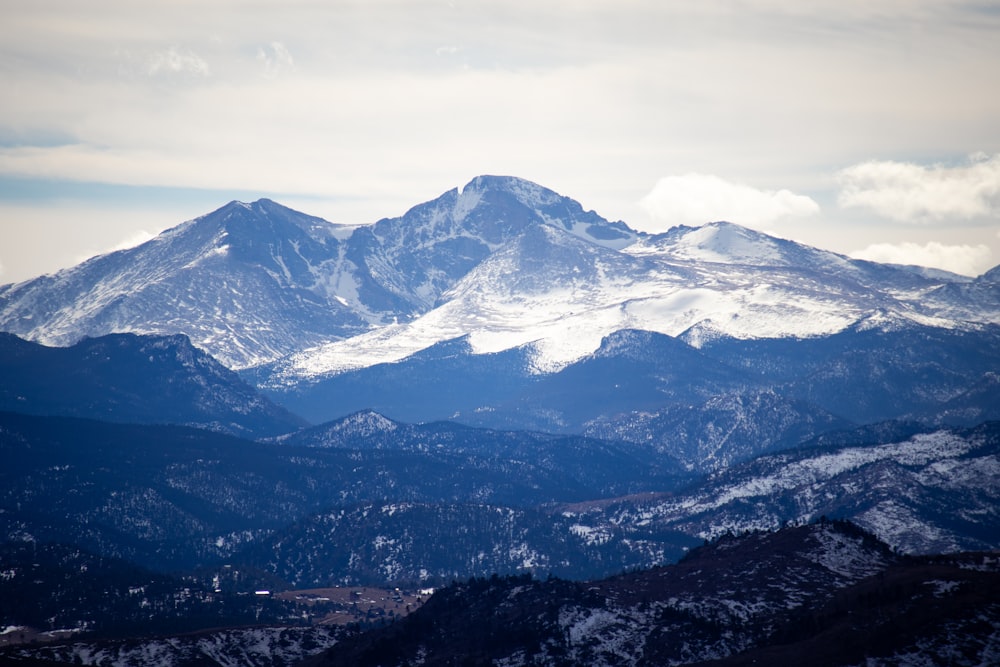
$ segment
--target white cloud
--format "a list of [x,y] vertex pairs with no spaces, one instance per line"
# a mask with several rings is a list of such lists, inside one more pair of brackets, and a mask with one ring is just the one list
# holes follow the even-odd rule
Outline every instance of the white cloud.
[[744,184],[730,182],[716,176],[696,173],[691,173],[681,176],[670,176],[660,179],[649,194],[642,199],[640,204],[655,222],[665,225],[688,224],[700,225],[710,221],[724,220],[749,226],[766,225],[785,218],[812,215],[818,213],[820,209],[817,203],[807,196],[795,194],[785,189],[776,191],[760,190]]
[[141,229],[139,230],[131,231],[121,240],[106,247],[99,249],[94,249],[93,246],[89,246],[77,253],[73,260],[72,264],[79,264],[93,257],[135,247],[154,238],[157,235]]
[[137,230],[109,249],[107,252],[110,252],[132,248],[148,241],[157,235],[145,230]]
[[206,78],[210,73],[208,63],[202,58],[191,50],[182,50],[172,45],[167,49],[155,53],[150,56],[148,63],[148,72],[149,76],[168,75],[192,75]]
[[295,70],[295,65],[294,60],[289,50],[282,42],[275,41],[266,46],[258,49],[257,59],[263,64],[263,75],[267,78],[273,78],[286,71]]
[[874,244],[849,254],[854,258],[886,263],[923,266],[942,269],[965,275],[975,276],[992,267],[992,253],[987,245],[947,245],[936,242],[930,242],[922,245],[910,242],[897,243],[899,244],[885,243]]
[[936,165],[929,167],[912,163],[889,161],[869,161],[842,170],[837,174],[841,189],[838,201],[841,206],[867,208],[884,217],[903,222],[923,223],[935,221],[964,220],[1000,215],[1000,154],[991,157],[977,153],[966,165],[951,167]]

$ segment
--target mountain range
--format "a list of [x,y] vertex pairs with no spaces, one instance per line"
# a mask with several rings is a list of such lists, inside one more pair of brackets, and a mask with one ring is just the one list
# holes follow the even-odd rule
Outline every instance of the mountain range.
[[515,177],[482,176],[398,216],[355,227],[332,224],[264,200],[230,205],[174,228],[137,247],[104,255],[49,276],[0,287],[0,329],[46,345],[68,345],[114,332],[183,335],[289,411],[317,424],[369,408],[407,423],[447,419],[498,429],[528,429],[611,437],[647,443],[697,469],[712,469],[766,451],[793,445],[826,431],[899,417],[965,426],[1000,417],[994,397],[1000,361],[1000,267],[973,278],[923,268],[859,261],[720,221],[649,236],[605,219],[569,198]]
[[[58,622],[65,632],[123,637],[140,627],[198,629],[248,621],[308,625],[312,612],[286,600],[252,597],[259,588],[455,585],[386,634],[265,630],[139,648],[181,660],[191,652],[222,665],[249,654],[236,636],[264,645],[252,660],[314,658],[317,664],[378,664],[385,641],[397,645],[396,663],[446,664],[459,653],[478,655],[460,636],[477,636],[493,648],[480,657],[509,664],[730,664],[782,655],[846,635],[845,608],[883,629],[926,616],[898,601],[897,588],[939,610],[952,633],[912,633],[913,646],[947,647],[948,636],[994,642],[956,609],[967,603],[989,623],[998,613],[969,592],[994,580],[958,570],[987,571],[994,556],[957,555],[940,570],[931,555],[1000,549],[1000,266],[974,278],[924,268],[860,261],[720,221],[649,235],[586,210],[578,202],[519,178],[483,176],[395,217],[362,226],[337,225],[266,200],[232,203],[145,242],[0,291],[0,592],[0,597],[30,593],[37,605],[4,607],[0,628]],[[93,660],[135,647],[102,647],[19,654],[26,660]],[[910,649],[874,628],[864,639],[887,656]],[[499,617],[517,631],[503,647],[491,633]],[[76,604],[98,589],[108,609]],[[756,593],[737,596],[734,582],[746,580]]]
[[194,343],[233,369],[256,365],[332,340],[348,338],[392,322],[407,321],[432,309],[443,293],[485,259],[539,225],[554,226],[597,245],[621,246],[637,236],[622,224],[611,224],[571,200],[523,180],[480,176],[461,191],[450,190],[435,201],[412,208],[404,217],[353,227],[336,225],[289,209],[265,199],[250,203],[232,202],[218,210],[174,228],[137,247],[103,255],[56,274],[0,288],[0,329],[46,343],[64,345],[81,339],[121,331],[188,335]]
[[0,454],[8,464],[0,473],[0,532],[7,540],[72,543],[107,557],[121,558],[172,573],[235,563],[282,587],[377,584],[437,584],[461,577],[528,572],[574,578],[595,577],[671,561],[702,540],[726,534],[806,523],[824,516],[850,519],[902,553],[921,554],[998,548],[996,528],[1000,522],[1000,421],[968,429],[938,429],[894,423],[825,435],[801,448],[762,456],[706,476],[690,474],[663,456],[627,443],[519,432],[499,432],[447,424],[403,425],[371,413],[355,415],[275,443],[252,442],[224,434],[178,426],[124,424],[0,412]]
[[332,224],[264,200],[234,203],[174,228],[137,247],[100,256],[59,273],[0,288],[0,329],[44,343],[66,345],[85,337],[123,331],[188,335],[194,343],[233,369],[247,368],[289,357],[271,370],[271,383],[290,382],[401,359],[440,342],[467,336],[473,351],[486,354],[529,345],[531,369],[538,373],[558,369],[596,350],[602,338],[620,329],[644,329],[679,337],[697,346],[714,337],[771,338],[827,335],[857,324],[885,329],[906,322],[963,329],[1000,321],[1000,269],[973,279],[944,272],[855,260],[722,222],[691,228],[682,226],[652,237],[606,220],[573,200],[530,182],[511,177],[482,176],[398,217],[353,227]]
[[[548,437],[467,429],[456,438],[450,425],[423,430],[431,445],[423,449],[362,447],[308,447],[254,442],[207,430],[167,425],[116,424],[71,418],[0,413],[0,454],[7,463],[0,472],[0,534],[7,539],[73,543],[105,556],[121,558],[173,572],[211,565],[296,524],[307,524],[316,517],[352,515],[357,507],[389,504],[466,506],[469,514],[484,504],[519,517],[532,516],[541,527],[547,514],[531,508],[555,502],[578,502],[597,497],[613,497],[651,488],[671,488],[690,479],[669,462],[609,443],[576,437]],[[353,571],[335,572],[315,567],[302,575],[312,581],[362,582],[363,562]],[[378,527],[363,510],[362,532]],[[336,554],[350,556],[350,544],[339,544]],[[456,511],[452,522],[462,522],[463,511]],[[415,527],[404,521],[403,530]]]

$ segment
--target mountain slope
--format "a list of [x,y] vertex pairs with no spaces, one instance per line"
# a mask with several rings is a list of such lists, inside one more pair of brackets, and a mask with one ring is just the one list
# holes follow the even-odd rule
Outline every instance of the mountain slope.
[[[647,567],[673,560],[689,538],[712,539],[728,533],[776,529],[786,524],[799,524],[830,516],[850,518],[902,553],[922,554],[998,548],[996,527],[1000,525],[1000,425],[993,423],[969,430],[926,431],[915,425],[889,424],[830,435],[807,449],[771,454],[717,472],[686,487],[619,498],[592,498],[584,502],[534,508],[478,503],[397,503],[365,505],[314,515],[247,549],[240,558],[300,585],[364,583],[388,577],[401,582],[449,580],[462,575],[529,572],[574,578],[602,576],[633,567]],[[414,446],[420,442],[432,450],[437,442],[462,446],[459,441],[424,439],[406,433],[407,427],[366,412],[314,432],[324,442],[323,430],[336,442],[367,441],[372,446]]]
[[654,498],[569,507],[581,525],[598,532],[605,525],[672,530],[711,539],[726,532],[776,528],[786,522],[805,522],[824,516],[844,517],[862,526],[898,550],[908,553],[933,553],[996,548],[1000,518],[1000,423],[990,422],[972,429],[929,430],[924,426],[891,424],[821,437],[810,447],[767,455],[718,471],[687,491],[668,498]]
[[[523,429],[582,434],[625,440],[661,451],[697,469],[708,470],[779,448],[795,446],[821,433],[874,421],[908,418],[931,424],[972,425],[991,418],[1000,402],[992,376],[1000,372],[1000,327],[991,324],[974,328],[942,328],[903,323],[884,328],[867,321],[827,337],[761,339],[714,338],[697,349],[678,338],[652,332],[623,329],[606,336],[594,352],[557,371],[543,374],[532,372],[537,349],[531,344],[492,354],[475,354],[467,337],[438,344],[399,361],[360,368],[281,387],[268,386],[264,391],[274,400],[318,423],[369,408],[396,419],[413,422],[449,419],[472,425],[509,430]],[[247,380],[263,384],[288,369],[278,364]],[[345,363],[349,343],[329,347],[339,351],[334,361]]]
[[302,420],[270,402],[232,372],[192,345],[185,336],[140,336],[132,334],[118,334],[86,339],[66,348],[48,347],[21,339],[11,334],[0,333],[0,375],[5,379],[0,388],[0,409],[30,414],[82,417],[116,422],[185,424],[247,437],[273,436],[295,430],[305,425]]
[[703,401],[677,402],[653,411],[634,411],[601,417],[588,422],[583,432],[593,437],[626,440],[678,458],[691,469],[707,472],[721,469],[767,452],[794,447],[826,432],[847,428],[852,424],[810,404],[787,399],[772,390],[735,391],[710,397]]
[[771,664],[854,665],[869,656],[889,658],[916,643],[914,654],[948,654],[947,640],[969,647],[966,656],[951,655],[959,665],[985,664],[998,637],[996,625],[1000,610],[994,596],[1000,588],[1000,577],[993,558],[975,554],[948,561],[900,561],[881,543],[849,524],[837,522],[724,539],[699,549],[677,565],[579,584],[559,580],[537,581],[526,577],[477,579],[439,591],[420,609],[395,625],[355,637],[307,661],[307,665],[484,665],[709,665],[728,659]]
[[652,488],[673,488],[684,479],[669,464],[633,456],[614,444],[584,439],[496,433],[446,425],[415,428],[410,447],[379,448],[374,438],[364,448],[348,439],[343,447],[310,447],[254,442],[218,433],[182,427],[108,423],[61,417],[43,417],[0,412],[0,521],[0,540],[59,541],[76,544],[102,554],[171,570],[200,566],[267,538],[270,533],[338,507],[350,508],[373,503],[469,505],[522,508],[556,502],[574,502]]
[[330,421],[358,411],[370,409],[403,421],[413,422],[436,421],[455,418],[456,414],[495,404],[521,392],[535,380],[530,371],[530,349],[516,348],[493,354],[472,354],[467,337],[438,343],[411,355],[402,361],[375,364],[311,382],[273,387],[275,378],[283,374],[286,367],[283,361],[240,372],[248,382],[262,388],[262,392],[315,423]]
[[412,424],[398,422],[371,411],[363,411],[338,420],[279,437],[274,440],[288,446],[429,453],[465,457],[481,466],[494,466],[498,469],[523,469],[525,476],[544,473],[562,481],[559,485],[569,489],[575,484],[593,497],[606,497],[676,487],[690,480],[691,475],[683,471],[683,466],[668,455],[619,442],[572,435],[560,435],[523,431],[504,431],[471,427],[451,422]]
[[84,337],[119,332],[188,335],[194,343],[231,367],[241,367],[286,354],[304,345],[363,330],[368,324],[348,307],[326,295],[322,278],[339,257],[340,235],[347,233],[324,221],[298,213],[265,199],[249,204],[233,202],[213,212],[169,230],[137,247],[96,257],[73,268],[0,289],[0,328],[46,344],[67,345]]
[[[657,243],[642,238],[619,250],[592,243],[552,226],[531,227],[501,246],[441,295],[438,306],[413,320],[300,352],[274,365],[261,382],[271,388],[305,384],[373,364],[395,362],[445,340],[467,337],[472,353],[487,354],[524,346],[530,350],[533,373],[553,373],[596,351],[602,339],[621,329],[640,329],[675,336],[699,348],[718,338],[755,339],[788,339],[826,336],[860,325],[888,330],[904,325],[965,329],[1000,321],[1000,309],[987,298],[976,307],[966,295],[949,302],[924,297],[944,284],[964,284],[968,279],[942,274],[929,277],[904,268],[859,261],[777,239],[730,224],[713,223],[715,231],[741,235],[745,242],[730,258],[719,253],[717,244],[709,244],[713,252],[692,253],[689,241],[700,229]],[[775,256],[758,248],[783,244],[789,247]],[[748,258],[747,244],[757,253]]]
[[595,532],[586,530],[571,517],[554,515],[544,509],[476,503],[460,504],[441,502],[366,504],[327,511],[304,519],[232,555],[232,561],[245,568],[269,572],[294,588],[365,585],[432,586],[468,577],[528,572],[576,578],[607,576],[631,567],[674,561],[699,540],[674,531],[651,531],[646,535],[609,528]]
[[921,326],[899,321],[887,322],[877,316],[830,336],[810,339],[769,339],[741,341],[723,338],[716,339],[700,348],[706,355],[726,362],[757,377],[767,379],[770,385],[791,399],[805,401],[858,424],[892,419],[918,412],[926,414],[945,407],[946,403],[982,384],[988,374],[1000,368],[1000,327],[988,325],[967,328]]

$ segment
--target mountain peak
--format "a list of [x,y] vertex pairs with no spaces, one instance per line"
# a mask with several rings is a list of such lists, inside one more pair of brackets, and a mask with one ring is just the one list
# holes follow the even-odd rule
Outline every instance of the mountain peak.
[[636,254],[656,254],[687,262],[738,265],[749,267],[794,267],[838,272],[857,273],[863,263],[833,252],[815,248],[726,221],[715,221],[696,227],[679,225],[661,234],[640,240],[629,252]]
[[[322,242],[334,236],[344,236],[337,233],[342,227],[321,218],[305,214],[266,198],[261,198],[251,202],[233,200],[212,212],[195,219],[191,223],[213,226],[222,226],[228,231],[246,232],[250,229],[258,229],[267,230],[279,238],[298,235],[303,232]],[[353,231],[353,226],[346,229]]]
[[724,221],[715,221],[696,228],[683,228],[675,246],[678,252],[692,259],[717,262],[733,262],[753,264],[775,264],[782,263],[783,257],[782,241],[770,236],[736,224]]
[[220,207],[196,219],[196,220],[209,219],[213,219],[223,216],[235,214],[242,214],[245,212],[261,214],[265,214],[269,211],[277,209],[291,210],[265,197],[252,201],[232,200]]
[[293,210],[271,199],[262,197],[252,201],[233,200],[228,203],[219,210],[235,211],[241,210],[261,214],[291,211]]
[[492,207],[499,206],[507,209],[512,203],[524,208],[535,222],[557,228],[596,244],[619,249],[634,242],[639,234],[621,222],[610,222],[591,210],[585,210],[579,202],[529,180],[512,176],[481,175],[469,182],[459,193],[459,202],[471,201],[487,203]]
[[559,202],[565,198],[553,191],[527,179],[511,176],[481,175],[474,178],[462,188],[459,194],[464,195],[471,193],[502,192],[515,196],[521,203],[527,206],[544,206]]

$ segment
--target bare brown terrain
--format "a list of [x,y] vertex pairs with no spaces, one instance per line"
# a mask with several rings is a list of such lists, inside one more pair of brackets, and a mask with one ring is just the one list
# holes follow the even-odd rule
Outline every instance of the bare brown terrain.
[[313,622],[321,624],[342,625],[357,623],[374,622],[404,617],[421,606],[433,594],[433,589],[413,590],[409,589],[356,586],[294,590],[277,593],[275,597],[302,605],[312,610],[314,617]]

